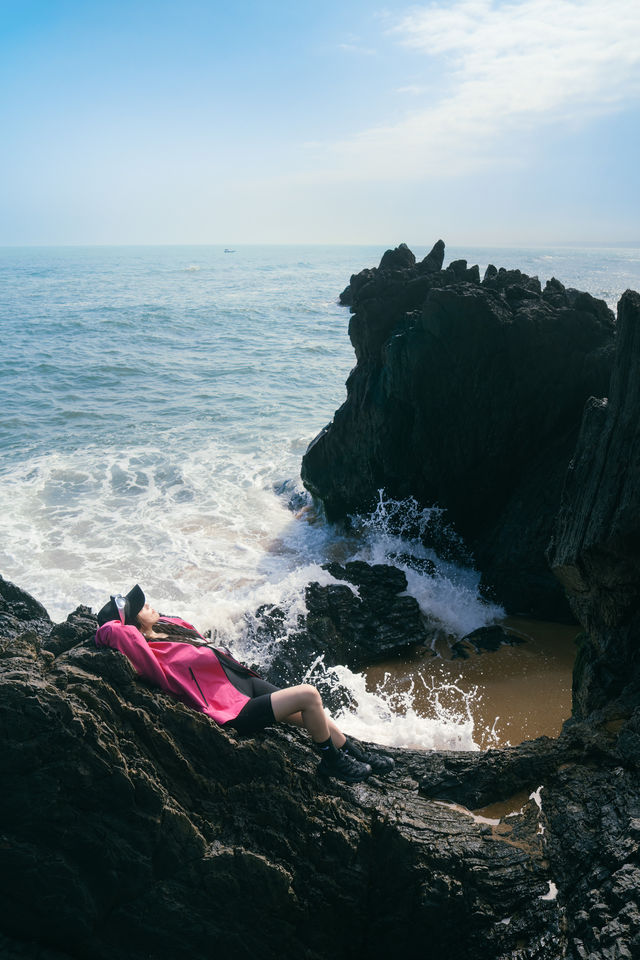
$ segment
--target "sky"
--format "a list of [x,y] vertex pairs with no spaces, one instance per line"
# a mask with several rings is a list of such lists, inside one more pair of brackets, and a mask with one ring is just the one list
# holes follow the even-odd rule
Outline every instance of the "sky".
[[445,0],[414,4],[360,0],[224,0],[109,0],[0,0],[0,244],[172,244],[313,243],[429,244],[441,236],[450,244],[500,245],[640,241],[640,4],[635,0]]

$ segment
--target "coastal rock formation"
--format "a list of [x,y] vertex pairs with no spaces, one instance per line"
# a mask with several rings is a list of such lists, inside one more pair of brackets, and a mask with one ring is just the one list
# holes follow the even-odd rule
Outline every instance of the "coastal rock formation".
[[[562,737],[481,754],[395,750],[396,768],[390,776],[353,786],[319,778],[308,738],[295,728],[277,727],[256,737],[237,740],[206,718],[138,680],[124,656],[93,644],[95,621],[85,607],[54,628],[39,603],[3,580],[3,618],[0,639],[0,728],[2,732],[0,811],[0,949],[3,957],[37,960],[162,960],[179,956],[281,959],[285,957],[331,958],[446,957],[452,960],[546,960],[633,956],[638,949],[640,719],[637,711],[615,722],[615,712],[568,725]],[[513,815],[477,817],[470,810],[506,799]]]
[[[304,732],[283,726],[240,740],[137,677],[124,656],[94,644],[95,616],[81,605],[62,624],[53,624],[42,604],[0,576],[0,955],[5,960],[170,960],[183,956],[314,960],[401,957],[458,960],[632,960],[640,954],[640,296],[629,291],[620,302],[615,364],[607,399],[588,401],[548,557],[584,630],[574,678],[574,715],[556,741],[546,738],[486,753],[391,750],[397,762],[392,774],[353,786],[318,778],[316,757]],[[346,564],[329,567],[338,583],[309,590],[320,641],[348,637],[350,616],[366,632],[385,606],[404,600],[397,570]],[[552,282],[544,300],[560,311],[559,338],[574,309],[594,321],[575,319],[575,337],[584,328],[583,363],[603,373],[608,347],[592,347],[609,318],[593,319],[599,308]],[[505,288],[521,291],[500,298],[500,273],[488,271],[484,283],[497,299],[483,316],[521,299],[536,305],[533,326],[545,327],[534,280],[513,276]],[[439,247],[421,266],[402,248],[387,257],[382,273],[419,282],[442,275]],[[381,630],[380,639],[400,638],[399,620],[414,615],[400,604]],[[479,287],[474,272],[461,263],[449,267],[461,283]],[[492,632],[470,634],[466,642],[488,646],[502,641]],[[445,284],[428,294],[461,296]],[[511,335],[503,330],[503,345],[514,351]],[[386,335],[370,327],[368,343]],[[361,290],[356,279],[350,286],[356,303]],[[381,282],[375,271],[362,284]],[[433,349],[452,343],[443,335]],[[444,326],[456,326],[456,311]]]
[[489,266],[482,281],[478,269],[459,259],[443,269],[444,244],[440,240],[421,263],[405,245],[384,254],[379,266],[354,275],[341,300],[352,307],[349,333],[358,361],[347,382],[347,400],[307,450],[302,463],[302,479],[311,493],[322,500],[329,520],[370,510],[383,488],[387,497],[402,500],[413,496],[422,506],[440,505],[471,548],[487,589],[511,612],[562,620],[570,615],[562,591],[549,570],[545,557],[567,467],[573,452],[586,398],[606,394],[610,375],[615,318],[604,302],[550,280],[542,291],[538,278]]
[[287,624],[284,612],[276,607],[263,608],[248,620],[248,630],[260,645],[273,644],[273,651],[266,677],[277,685],[292,685],[303,681],[306,673],[314,661],[321,657],[325,668],[341,664],[354,668],[358,668],[401,652],[414,645],[428,643],[430,636],[415,598],[403,594],[407,587],[406,575],[395,566],[354,561],[343,565],[332,563],[323,566],[338,582],[324,585],[312,581],[305,589],[306,613],[297,617],[294,625]]
[[16,637],[22,633],[26,623],[41,635],[47,636],[51,630],[53,625],[44,606],[24,591],[0,576],[0,635],[6,640]]
[[640,674],[640,294],[628,290],[619,302],[615,361],[608,398],[588,401],[577,446],[566,480],[561,507],[548,557],[553,570],[565,588],[576,616],[585,629],[574,676],[574,711],[582,717],[626,691],[638,695]]
[[484,651],[494,652],[502,645],[517,645],[527,642],[517,635],[509,632],[499,625],[494,624],[490,626],[482,627],[476,629],[451,645],[453,659],[463,658],[468,659],[471,652],[480,653]]

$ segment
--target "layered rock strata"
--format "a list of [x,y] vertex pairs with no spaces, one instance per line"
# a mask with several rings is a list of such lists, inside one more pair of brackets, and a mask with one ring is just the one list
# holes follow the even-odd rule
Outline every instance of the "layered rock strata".
[[[304,733],[282,725],[253,738],[235,739],[208,719],[140,681],[121,654],[94,646],[95,618],[82,606],[63,624],[53,626],[40,605],[4,580],[0,648],[0,729],[2,733],[0,811],[0,949],[5,960],[162,960],[179,956],[327,960],[357,956],[494,960],[546,960],[633,956],[639,947],[640,720],[637,709],[622,715],[616,708],[568,726],[559,741],[545,739],[485,754],[393,750],[397,765],[391,776],[351,787],[316,775],[317,760]],[[473,815],[472,810],[506,799],[511,816]]]
[[616,356],[608,397],[591,399],[586,408],[578,443],[567,476],[560,511],[549,552],[551,566],[564,587],[576,616],[585,628],[574,677],[574,712],[583,716],[623,693],[627,688],[639,694],[640,660],[640,294],[628,290],[619,302]]
[[302,479],[313,495],[321,499],[330,520],[371,509],[381,488],[390,499],[414,498],[424,506],[441,505],[472,550],[486,587],[511,612],[561,620],[570,615],[562,592],[549,570],[545,558],[565,474],[575,444],[586,398],[606,394],[611,370],[615,318],[604,302],[552,280],[542,290],[538,278],[489,266],[481,281],[478,268],[457,260],[443,270],[444,245],[441,240],[421,263],[405,245],[385,254],[379,266],[354,275],[341,300],[353,311],[348,330],[358,361],[347,382],[347,400],[308,448],[302,463]]
[[405,594],[408,582],[403,571],[391,565],[355,561],[343,565],[336,563],[325,564],[324,568],[334,579],[333,583],[322,585],[315,581],[305,587],[305,613],[298,615],[291,624],[282,610],[275,606],[263,607],[247,620],[247,628],[255,643],[263,649],[268,645],[271,649],[267,679],[280,686],[303,682],[306,674],[314,661],[321,659],[326,668],[340,664],[356,669],[400,653],[410,647],[428,642],[431,638],[416,599]]

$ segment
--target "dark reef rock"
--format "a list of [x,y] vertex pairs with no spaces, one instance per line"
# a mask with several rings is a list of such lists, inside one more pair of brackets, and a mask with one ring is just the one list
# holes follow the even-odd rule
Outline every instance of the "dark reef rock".
[[252,618],[250,628],[258,641],[275,642],[273,655],[266,678],[278,685],[291,685],[302,682],[307,670],[321,656],[326,667],[342,664],[352,668],[358,668],[404,651],[410,646],[426,643],[430,638],[417,602],[413,597],[402,595],[408,586],[405,574],[395,566],[354,561],[346,564],[330,563],[323,567],[340,583],[321,585],[317,582],[310,583],[305,590],[307,616],[300,616],[294,629],[286,630],[284,612],[275,607],[263,608]]
[[96,620],[89,607],[81,605],[67,617],[65,622],[55,625],[42,645],[44,649],[50,651],[56,656],[75,645],[96,630]]
[[416,263],[415,255],[403,242],[400,246],[393,250],[387,250],[380,261],[379,270],[395,270],[414,267]]
[[523,639],[509,632],[499,625],[480,627],[463,637],[452,645],[453,659],[461,658],[466,660],[469,656],[469,651],[475,651],[475,653],[494,652],[502,645],[517,645],[527,642]]
[[1,635],[6,638],[16,636],[24,630],[24,625],[28,624],[40,635],[48,634],[53,625],[47,612],[43,605],[17,586],[0,576],[0,627]]
[[640,673],[640,294],[628,290],[620,300],[615,360],[608,399],[591,399],[587,405],[576,451],[567,476],[560,512],[549,554],[551,566],[565,588],[576,616],[585,629],[574,676],[574,712],[583,716],[617,696],[630,684],[637,686]]
[[[53,625],[44,607],[20,588],[0,578],[0,955],[8,960],[173,960],[181,956],[317,960],[401,956],[411,960],[632,960],[640,954],[640,295],[627,291],[620,303],[615,363],[608,400],[588,400],[548,557],[584,630],[574,676],[574,715],[556,741],[546,738],[484,753],[390,750],[397,763],[390,775],[353,786],[317,777],[317,759],[304,732],[283,725],[241,740],[138,678],[124,656],[94,645],[95,616],[81,605],[61,624]],[[376,628],[382,644],[419,633],[419,617],[404,603],[402,574],[394,568],[355,563],[328,568],[343,584],[311,585],[307,600],[318,640],[344,643],[339,656],[362,656],[363,635]],[[563,323],[578,313],[601,310],[553,282],[542,294],[563,316],[557,334],[564,343]],[[494,291],[485,316],[499,331],[507,304],[540,305],[539,300]],[[404,252],[380,273],[390,277],[415,272]],[[583,368],[599,369],[598,351],[584,331]],[[503,279],[507,289],[536,293],[526,277]],[[518,488],[524,512],[536,490]],[[475,639],[490,646],[501,638],[486,632]],[[487,271],[491,282],[501,283],[499,271]],[[518,354],[505,331],[502,342]]]
[[437,571],[437,565],[433,560],[426,558],[416,557],[410,554],[404,553],[390,553],[387,555],[389,560],[396,560],[409,568],[414,570],[425,576],[433,577]]
[[[45,646],[51,629],[42,607],[17,588],[3,590],[5,617],[0,638],[0,729],[2,733],[0,812],[0,951],[6,960],[173,960],[181,956],[321,960],[445,957],[454,960],[548,960],[639,955],[640,711],[628,702],[610,706],[588,722],[570,722],[558,741],[545,739],[488,753],[434,753],[393,749],[397,767],[389,777],[351,786],[316,776],[317,760],[304,733],[284,726],[238,741],[211,721],[137,679],[124,656],[93,644],[94,619],[83,607],[70,618],[58,656]],[[474,818],[469,810],[508,799],[515,814],[495,823]],[[76,628],[78,642],[63,650]]]
[[407,248],[386,252],[379,267],[355,275],[341,299],[352,306],[349,332],[358,361],[347,382],[347,400],[306,451],[301,474],[308,491],[322,500],[330,520],[370,510],[382,488],[391,499],[415,498],[424,506],[439,504],[472,549],[486,587],[511,612],[564,620],[570,616],[564,595],[549,570],[545,557],[567,467],[573,451],[586,398],[607,393],[613,352],[614,316],[603,302],[551,280],[541,292],[539,280],[513,270],[488,268],[481,283],[478,269],[458,260],[441,270],[444,246],[440,240],[425,260],[413,266]]

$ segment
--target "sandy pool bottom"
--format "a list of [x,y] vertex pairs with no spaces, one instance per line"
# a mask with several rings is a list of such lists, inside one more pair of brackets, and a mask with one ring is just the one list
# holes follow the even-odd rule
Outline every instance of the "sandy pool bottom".
[[512,745],[544,735],[558,737],[563,723],[571,714],[572,672],[577,648],[575,642],[581,627],[509,617],[501,625],[524,642],[512,645],[505,644],[493,652],[471,653],[468,659],[451,659],[447,648],[442,647],[436,656],[429,650],[422,650],[406,658],[389,660],[364,670],[368,690],[374,691],[389,675],[398,691],[409,689],[413,682],[414,707],[421,716],[436,719],[433,688],[439,688],[438,704],[453,713],[470,711],[474,724],[474,741],[482,748]]

